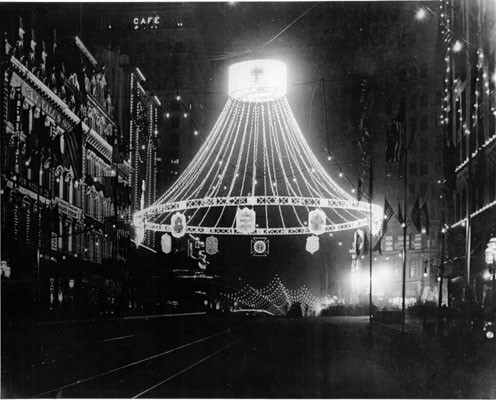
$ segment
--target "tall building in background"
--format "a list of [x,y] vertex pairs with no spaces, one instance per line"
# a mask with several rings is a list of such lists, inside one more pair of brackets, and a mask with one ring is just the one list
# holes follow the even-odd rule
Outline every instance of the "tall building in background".
[[453,270],[454,283],[453,289],[458,298],[473,299],[482,306],[488,304],[491,298],[490,273],[483,254],[491,235],[496,234],[496,93],[495,89],[496,79],[496,3],[488,1],[451,0],[440,2],[441,10],[439,25],[445,39],[444,70],[444,92],[442,108],[444,131],[446,174],[446,190],[450,228],[447,232],[448,254],[448,267]]
[[[441,258],[441,242],[439,238],[443,205],[442,127],[440,114],[444,74],[438,41],[439,37],[434,14],[431,21],[420,22],[414,19],[415,11],[413,4],[405,4],[399,19],[402,23],[401,27],[392,27],[389,46],[399,48],[394,59],[386,61],[379,76],[371,77],[366,84],[367,94],[364,110],[370,136],[370,159],[373,164],[373,202],[382,205],[386,197],[396,214],[389,222],[381,242],[381,252],[373,252],[373,294],[375,304],[402,306],[403,257],[403,229],[396,216],[401,215],[407,226],[405,275],[406,279],[405,296],[407,305],[438,301]],[[359,271],[354,272],[361,294],[369,292],[369,256],[365,248],[358,255]],[[413,215],[422,208],[423,223],[419,224]],[[391,149],[396,149],[392,154],[387,154]],[[417,203],[420,208],[414,212]],[[369,179],[367,174],[364,183]],[[368,302],[368,297],[362,299]]]
[[[121,158],[126,159],[133,169],[129,181],[131,189],[132,213],[153,204],[157,197],[158,173],[160,158],[159,125],[159,119],[162,112],[162,105],[157,96],[147,89],[148,85],[147,79],[138,67],[130,67],[129,62],[129,57],[107,47],[98,46],[96,53],[106,66],[115,97],[119,101],[114,105],[117,122],[121,128],[115,146]],[[155,235],[151,235],[145,239],[144,245],[155,248]]]
[[[182,172],[194,155],[201,142],[207,106],[204,94],[208,75],[208,66],[206,54],[195,21],[195,5],[184,3],[128,3],[124,4],[107,4],[103,7],[96,5],[88,5],[82,16],[88,20],[88,41],[101,42],[104,37],[109,48],[129,56],[129,65],[139,69],[146,78],[146,85],[152,89],[162,107],[157,117],[159,150],[157,154],[159,168],[157,185],[161,193]],[[141,79],[136,74],[135,85]],[[99,23],[95,26],[95,14]]]

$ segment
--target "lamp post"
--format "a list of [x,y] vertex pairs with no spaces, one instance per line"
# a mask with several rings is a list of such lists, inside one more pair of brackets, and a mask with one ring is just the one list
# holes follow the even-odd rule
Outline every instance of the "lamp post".
[[496,238],[493,234],[487,245],[485,252],[485,260],[492,275],[492,304],[493,314],[496,314]]

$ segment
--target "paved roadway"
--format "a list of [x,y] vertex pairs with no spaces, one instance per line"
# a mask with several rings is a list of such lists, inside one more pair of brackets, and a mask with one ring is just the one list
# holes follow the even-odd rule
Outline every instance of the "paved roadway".
[[[376,324],[370,332],[366,317],[350,317],[286,319],[282,318],[213,318],[205,316],[141,319],[129,321],[98,322],[70,327],[66,325],[46,327],[39,353],[31,367],[30,391],[22,397],[119,398],[388,398],[496,398],[493,370],[487,364],[463,366],[450,362],[437,341],[418,336],[406,335]],[[12,391],[1,397],[18,397]]]

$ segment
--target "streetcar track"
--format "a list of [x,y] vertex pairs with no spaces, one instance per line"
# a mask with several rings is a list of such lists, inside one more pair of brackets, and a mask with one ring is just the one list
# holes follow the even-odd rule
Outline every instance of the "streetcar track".
[[54,392],[58,392],[62,390],[82,384],[107,375],[123,370],[130,367],[135,366],[148,361],[167,355],[194,345],[222,335],[227,334],[242,328],[244,326],[240,326],[235,328],[229,328],[224,331],[202,338],[168,350],[122,366],[105,371],[87,378],[82,379],[60,387],[43,392],[32,397],[37,398]]
[[187,371],[204,362],[230,347],[244,339],[244,337],[242,337],[224,346],[218,350],[212,353],[198,361],[192,364],[178,372],[170,376],[165,379],[134,396],[131,398],[135,399],[153,390],[167,382],[182,374]]

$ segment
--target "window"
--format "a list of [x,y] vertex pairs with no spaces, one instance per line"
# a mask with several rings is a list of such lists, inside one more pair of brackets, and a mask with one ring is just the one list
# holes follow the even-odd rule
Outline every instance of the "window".
[[416,163],[413,161],[409,163],[409,168],[408,172],[410,176],[415,176],[416,174]]
[[436,106],[440,106],[441,104],[441,100],[442,96],[440,91],[437,91],[435,94],[435,104]]
[[428,74],[428,65],[426,64],[422,64],[420,67],[420,78],[423,79],[427,78]]
[[412,95],[410,98],[409,104],[409,108],[412,110],[414,110],[416,109],[417,101],[417,97],[416,95]]
[[424,130],[428,129],[428,117],[426,115],[422,115],[420,119],[420,130]]
[[421,161],[420,164],[420,175],[423,176],[427,175],[428,173],[428,165],[426,161]]
[[416,260],[410,260],[409,263],[409,276],[410,278],[414,278],[416,276],[417,272],[417,264]]
[[426,108],[428,105],[428,96],[427,94],[423,94],[420,99],[420,105],[422,108]]
[[416,118],[410,118],[409,122],[410,126],[410,132],[415,132],[417,127],[417,122]]
[[390,113],[392,112],[392,103],[390,99],[388,99],[387,101],[386,99],[385,106],[385,112],[389,114]]
[[419,138],[418,139],[419,145],[419,149],[420,153],[424,153],[428,152],[429,148],[429,144],[428,139],[427,137],[421,137]]
[[410,69],[410,79],[413,80],[417,79],[417,70],[415,66],[412,66]]

